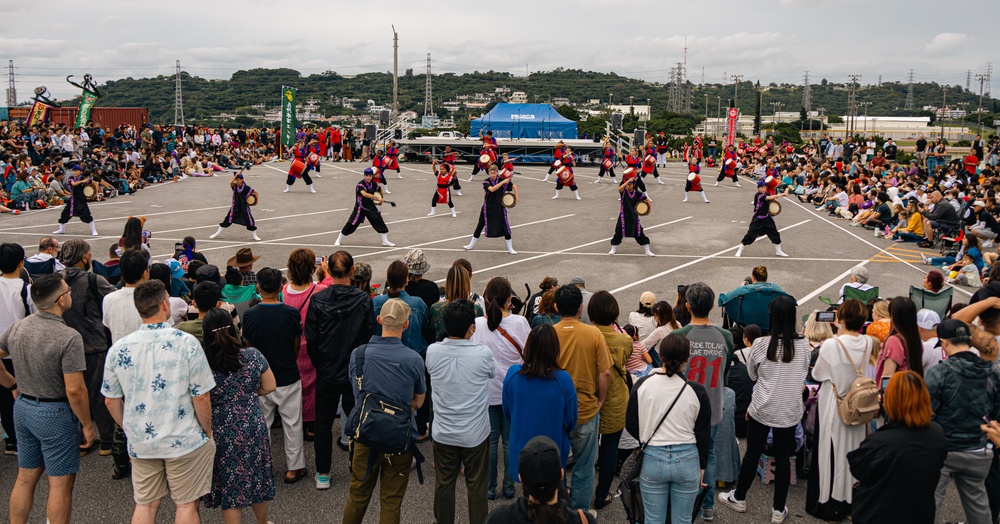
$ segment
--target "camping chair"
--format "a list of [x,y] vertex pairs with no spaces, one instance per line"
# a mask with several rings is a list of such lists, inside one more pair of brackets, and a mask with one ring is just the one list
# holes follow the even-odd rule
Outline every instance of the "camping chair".
[[950,287],[943,288],[937,293],[910,285],[909,296],[918,309],[928,309],[936,312],[943,321],[952,303],[954,289]]
[[121,278],[121,269],[119,265],[106,266],[106,265],[97,261],[92,261],[93,272],[98,275],[103,276],[112,286],[117,286]]
[[30,262],[26,260],[24,263],[24,268],[33,280],[45,275],[55,273],[55,258],[51,258],[41,262]]
[[751,324],[755,324],[759,326],[764,334],[769,332],[770,321],[768,307],[772,300],[778,296],[789,295],[780,291],[763,289],[753,291],[733,297],[724,302],[719,303],[723,312],[723,328],[728,329],[735,325],[744,326]]
[[[871,299],[878,299],[879,295],[879,287],[874,287],[863,291],[857,288],[850,286],[846,286],[844,289],[844,300],[851,299],[856,299],[867,305]],[[819,297],[820,301],[829,306],[833,306],[839,303],[828,297]]]

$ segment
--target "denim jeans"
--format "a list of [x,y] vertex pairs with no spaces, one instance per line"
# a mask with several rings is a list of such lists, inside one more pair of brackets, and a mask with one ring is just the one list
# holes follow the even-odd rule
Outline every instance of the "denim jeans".
[[513,493],[515,489],[514,479],[510,475],[508,466],[510,429],[510,421],[504,416],[501,405],[488,407],[490,426],[489,463],[489,479],[487,493],[495,491],[497,486],[498,466],[498,444],[502,437],[503,447],[502,460],[504,469],[503,486],[504,493]]
[[903,240],[905,242],[921,242],[927,239],[923,237],[910,232],[897,232],[893,238],[894,240],[899,239]]
[[666,522],[667,508],[670,508],[671,524],[691,524],[694,503],[699,491],[700,469],[698,452],[695,443],[666,446],[649,446],[645,449],[643,462],[639,479],[646,522],[657,523]]
[[715,504],[715,499],[714,499],[716,483],[717,461],[715,446],[716,437],[721,423],[711,426],[709,450],[703,482],[708,486],[705,498],[701,508],[706,509],[713,509]]
[[950,265],[956,263],[956,257],[945,256],[943,257],[933,257],[929,258],[929,265],[937,267],[941,267],[943,265]]
[[570,434],[570,441],[572,453],[566,468],[571,480],[571,505],[573,510],[581,509],[586,510],[590,507],[591,500],[594,494],[595,468],[599,446],[599,431],[600,413],[598,412],[593,419],[584,424],[578,424]]

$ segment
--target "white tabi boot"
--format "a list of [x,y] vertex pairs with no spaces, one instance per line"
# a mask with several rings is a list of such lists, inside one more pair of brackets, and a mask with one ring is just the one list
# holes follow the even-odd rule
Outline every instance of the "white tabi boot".
[[512,255],[516,255],[518,253],[513,249],[512,244],[512,240],[507,239],[509,240],[505,240],[506,245],[509,253]]
[[52,233],[54,234],[63,234],[65,231],[65,224],[59,224],[59,226],[57,230]]
[[701,193],[704,201],[706,203],[710,203],[708,199],[706,194],[705,194],[703,190]]
[[290,192],[292,186],[286,184],[286,189],[282,192],[286,193]]
[[608,254],[611,255],[612,255],[616,254],[618,245],[612,245],[610,250]]
[[392,247],[396,246],[395,245],[395,244],[389,241],[386,234],[382,233],[384,234],[380,234],[383,246]]
[[781,248],[780,244],[775,244],[775,255],[781,257],[787,257],[790,255],[788,255],[781,250]]
[[471,239],[470,243],[468,245],[462,246],[467,250],[472,250],[475,246],[477,242],[478,238],[474,236]]
[[432,207],[430,213],[427,214],[427,216],[435,216],[436,214],[436,207]]
[[643,246],[645,254],[648,256],[656,256],[651,251],[649,244],[647,244]]
[[577,190],[574,190],[573,192],[577,200],[581,200],[581,198]]
[[91,235],[94,236],[98,236],[98,233],[96,229],[96,224],[93,222],[91,222],[88,224],[91,230]]
[[734,256],[737,257],[741,257],[744,250],[746,246],[741,244],[738,249]]
[[253,240],[255,241],[259,241],[261,240],[257,234],[256,231],[251,231],[251,235]]
[[334,244],[334,246],[340,246],[343,238],[343,233],[339,234]]
[[308,187],[311,193],[316,193],[316,191],[311,183]]
[[213,234],[209,236],[210,239],[214,239],[221,235],[225,229],[225,228],[219,226],[218,230]]

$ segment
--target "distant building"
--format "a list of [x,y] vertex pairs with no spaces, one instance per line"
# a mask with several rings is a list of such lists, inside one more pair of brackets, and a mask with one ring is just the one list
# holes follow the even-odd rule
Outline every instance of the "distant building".
[[632,113],[633,111],[640,121],[648,121],[650,117],[650,106],[643,104],[625,104],[623,105],[611,105],[610,108],[612,112],[618,112],[627,115]]
[[570,105],[570,99],[563,97],[552,98],[551,105],[554,107],[559,107],[563,105]]
[[521,104],[527,103],[528,100],[526,92],[517,91],[512,93],[510,99],[510,103]]
[[435,116],[423,116],[421,120],[421,128],[429,129],[441,127],[441,119]]

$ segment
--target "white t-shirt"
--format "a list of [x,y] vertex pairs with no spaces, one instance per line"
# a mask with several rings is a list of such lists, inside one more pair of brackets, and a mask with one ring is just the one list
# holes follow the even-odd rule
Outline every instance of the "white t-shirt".
[[111,330],[112,344],[137,330],[142,324],[142,320],[134,304],[134,294],[135,288],[125,287],[105,296],[103,303],[103,324]]
[[942,347],[936,347],[939,340],[936,336],[932,338],[922,342],[923,353],[922,354],[922,361],[925,377],[928,370],[942,361],[945,357]]
[[522,316],[512,314],[502,319],[499,325],[517,342],[520,347],[520,351],[505,337],[501,334],[500,330],[490,331],[485,317],[480,317],[476,319],[475,331],[471,339],[473,343],[481,344],[489,348],[493,354],[495,367],[494,377],[490,379],[488,395],[488,405],[493,406],[498,406],[502,404],[502,395],[503,381],[510,366],[524,362],[521,356],[531,329],[526,319]]
[[[27,289],[28,297],[27,295],[28,306],[30,311],[25,312],[24,303],[21,297],[22,288],[24,287],[24,281],[19,278],[9,278],[0,276],[0,333],[6,332],[13,324],[22,319],[29,314],[36,312],[34,305],[31,300],[30,295],[30,284]],[[6,359],[10,359],[9,355]]]

